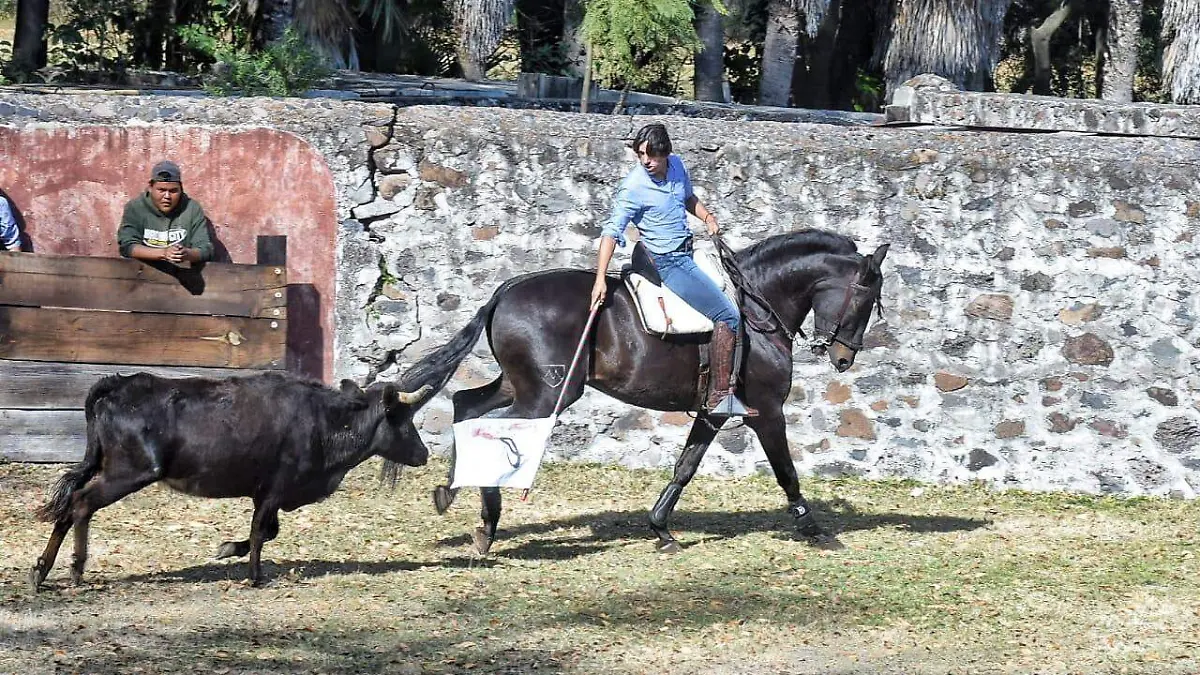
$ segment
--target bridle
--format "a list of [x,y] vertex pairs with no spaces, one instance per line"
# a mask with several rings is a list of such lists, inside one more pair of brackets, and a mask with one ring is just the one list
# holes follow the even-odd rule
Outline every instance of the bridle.
[[[746,323],[757,331],[768,335],[781,331],[787,338],[786,344],[776,344],[790,357],[792,344],[797,334],[809,342],[808,346],[814,354],[823,354],[835,341],[856,352],[862,349],[862,342],[853,342],[839,335],[843,323],[855,297],[865,296],[871,292],[872,288],[861,283],[861,275],[857,275],[854,281],[847,284],[842,303],[834,321],[830,322],[832,329],[822,329],[817,322],[818,314],[814,306],[812,310],[814,317],[813,337],[809,339],[802,329],[791,331],[770,304],[744,275],[736,261],[734,253],[719,235],[714,235],[712,239],[731,282],[743,298],[750,300],[764,311],[765,316],[756,316],[749,311],[745,312]],[[882,318],[882,300],[878,296],[875,300],[878,316]]]

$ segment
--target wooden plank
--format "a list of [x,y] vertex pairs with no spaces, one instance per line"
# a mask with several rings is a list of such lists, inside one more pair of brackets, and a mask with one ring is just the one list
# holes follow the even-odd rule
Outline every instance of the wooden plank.
[[118,364],[278,369],[285,367],[286,321],[232,317],[216,317],[0,306],[0,358],[20,360]]
[[[135,278],[87,278],[75,275],[54,275],[20,272],[0,272],[0,305],[39,307],[77,308],[205,315],[224,315],[263,318],[286,319],[286,288],[234,290],[212,290],[206,287],[201,295],[196,295],[180,284],[151,283]],[[205,277],[213,274],[206,271]]]
[[262,371],[250,369],[138,366],[107,364],[83,364],[4,360],[0,358],[0,408],[47,409],[82,409],[89,389],[100,378],[113,374],[129,375],[139,372],[146,372],[165,377],[198,377],[221,378],[250,375]]
[[275,265],[250,265],[223,263],[209,263],[193,268],[178,268],[166,263],[150,263],[132,259],[21,253],[0,251],[0,276],[9,273],[38,274],[80,278],[88,280],[105,279],[133,279],[148,283],[178,286],[182,283],[204,283],[204,292],[235,292],[280,289],[286,286],[286,268]]
[[76,462],[83,458],[86,448],[86,422],[83,410],[48,411],[6,410],[0,408],[0,458],[11,461],[34,462]]

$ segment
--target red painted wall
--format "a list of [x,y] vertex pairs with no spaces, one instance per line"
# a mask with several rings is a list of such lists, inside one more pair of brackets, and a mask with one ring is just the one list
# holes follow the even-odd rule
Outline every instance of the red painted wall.
[[257,235],[288,235],[290,369],[329,381],[332,375],[336,216],[333,177],[322,156],[299,136],[268,129],[234,131],[185,126],[149,126],[145,127],[0,128],[0,188],[8,194],[24,223],[24,232],[34,252],[117,257],[116,235],[124,204],[145,189],[150,168],[157,160],[172,159],[180,165],[186,193],[203,206],[216,231],[218,260],[255,263]]

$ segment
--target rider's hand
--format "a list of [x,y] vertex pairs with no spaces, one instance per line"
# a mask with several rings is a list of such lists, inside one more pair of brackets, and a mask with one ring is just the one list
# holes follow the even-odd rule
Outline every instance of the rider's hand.
[[589,307],[594,307],[602,303],[606,296],[607,288],[605,277],[599,276],[595,282],[591,294],[591,301]]
[[714,215],[709,214],[705,220],[708,232],[710,236],[714,236],[718,234],[720,230],[719,225]]

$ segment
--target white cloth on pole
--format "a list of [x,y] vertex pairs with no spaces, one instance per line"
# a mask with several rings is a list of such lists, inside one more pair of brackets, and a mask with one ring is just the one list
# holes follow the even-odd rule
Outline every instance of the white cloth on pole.
[[556,416],[532,419],[480,418],[462,421],[453,425],[455,449],[452,488],[469,487],[505,487],[523,489],[531,488],[556,420]]

